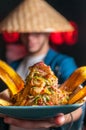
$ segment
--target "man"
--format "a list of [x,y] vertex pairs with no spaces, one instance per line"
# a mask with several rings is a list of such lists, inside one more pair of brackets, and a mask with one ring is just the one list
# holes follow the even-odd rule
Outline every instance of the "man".
[[[28,71],[28,67],[39,61],[43,61],[48,65],[50,65],[55,74],[58,76],[60,84],[66,80],[69,76],[76,68],[76,66],[73,59],[65,55],[63,55],[57,52],[57,53],[50,49],[49,42],[49,33],[52,32],[62,32],[71,31],[74,29],[73,28],[65,18],[49,5],[46,1],[42,0],[24,0],[19,6],[19,7],[14,10],[7,18],[0,23],[0,30],[1,32],[5,31],[12,32],[17,32],[21,33],[21,40],[25,45],[28,51],[28,55],[24,59],[20,59],[20,60],[13,63],[11,65],[21,76],[24,80],[26,76]],[[72,124],[73,121],[75,123],[71,129],[74,130],[79,130],[82,126],[83,116],[81,116],[82,114],[82,109],[80,108],[75,111],[66,115],[62,114],[58,115],[57,114],[55,118],[45,120],[35,121],[25,120],[21,120],[13,119],[9,117],[4,117],[4,122],[9,124],[11,125],[10,130],[23,130],[28,129],[33,130],[31,129],[38,128],[35,130],[41,130],[41,128],[50,129],[55,129],[53,128],[49,128],[55,126],[57,130],[61,130],[68,129]],[[44,33],[42,32],[50,32],[48,33]],[[64,125],[68,123],[70,124],[66,125]],[[18,127],[11,126],[14,125]],[[28,33],[31,32],[33,33]],[[76,122],[74,121],[77,120]]]
[[[28,52],[28,55],[24,58],[14,62],[11,65],[19,74],[23,79],[25,79],[28,73],[28,67],[40,61],[44,61],[47,65],[50,65],[52,69],[58,78],[59,80],[59,84],[63,83],[76,68],[76,63],[75,65],[74,59],[66,55],[61,54],[58,52],[56,52],[50,48],[49,41],[49,33],[24,33],[26,34],[21,34],[21,41],[25,46]],[[71,122],[71,118],[70,114],[65,115],[62,114],[58,115],[57,116],[57,117],[52,119],[41,121],[29,121],[12,119],[8,117],[7,117],[4,119],[5,123],[12,124],[10,127],[10,130],[25,130],[28,129],[33,130],[33,128],[37,128],[37,130],[39,129],[39,130],[43,127],[49,129],[51,129],[48,127],[57,126],[55,125],[60,126],[67,123]],[[71,129],[74,130],[79,130],[82,126],[82,122],[80,120],[81,120],[80,116],[81,116],[82,112],[82,109],[80,108],[73,112],[72,111],[73,121],[74,121],[78,119],[80,118],[78,121],[75,122]],[[67,129],[70,124],[63,126],[56,129],[58,130],[62,129],[63,130],[64,128]],[[17,126],[19,127],[14,127]],[[16,126],[13,126],[14,125]],[[19,128],[20,126],[20,129]],[[24,129],[25,128],[27,129]]]
[[[51,49],[50,50],[49,39],[49,33],[24,33],[26,34],[21,34],[21,41],[25,46],[27,50],[28,54],[21,63],[20,62],[20,60],[16,62],[14,62],[10,65],[15,69],[17,69],[17,72],[21,75],[24,80],[27,74],[28,67],[40,61],[44,61],[47,65],[50,65],[55,74],[59,77],[59,82],[60,84],[67,79],[72,72],[77,68],[73,58],[69,58],[68,56],[60,54],[55,52]],[[18,63],[21,65],[18,66]]]

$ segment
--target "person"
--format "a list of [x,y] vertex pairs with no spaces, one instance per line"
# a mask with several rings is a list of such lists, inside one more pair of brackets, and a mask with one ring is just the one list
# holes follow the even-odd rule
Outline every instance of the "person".
[[12,44],[6,43],[6,59],[8,64],[9,64],[14,61],[22,58],[26,56],[27,54],[27,52],[24,46],[24,44],[23,46],[20,42],[19,44],[13,43]]
[[[55,51],[50,47],[49,40],[49,34],[47,33],[25,33],[20,35],[21,41],[25,46],[28,52],[28,55],[24,58],[20,60],[14,61],[11,65],[24,80],[25,80],[26,77],[28,73],[28,67],[38,62],[43,61],[44,61],[45,64],[50,65],[51,68],[54,72],[58,78],[59,80],[59,84],[63,83],[69,76],[77,67],[73,58]],[[82,129],[83,123],[82,108],[80,108],[75,111],[71,113],[72,114],[72,118],[71,117],[70,113],[66,115],[65,115],[62,113],[61,113],[54,118],[48,120],[48,119],[38,121],[24,120],[15,119],[8,117],[4,117],[4,122],[10,124],[10,126],[9,130],[24,130],[28,129],[33,130],[35,127],[36,129],[36,130],[40,129],[40,130],[45,128],[46,129],[51,129],[61,130],[68,129],[68,125],[69,127],[70,125],[69,121],[70,123],[71,121],[73,117],[73,124],[71,130],[78,130]],[[58,128],[54,128],[54,126],[58,126]]]
[[[28,52],[28,56],[23,59],[21,58],[20,60],[13,62],[10,64],[23,79],[25,79],[25,78],[28,73],[28,67],[40,61],[44,61],[45,64],[50,65],[51,68],[59,80],[59,84],[63,83],[77,67],[74,61],[74,59],[66,55],[61,54],[58,52],[56,52],[50,48],[49,43],[49,33],[52,32],[60,32],[73,31],[74,29],[64,17],[58,12],[49,5],[46,1],[42,0],[25,0],[4,20],[0,23],[0,31],[14,32],[18,31],[17,32],[21,33],[20,35],[22,43],[25,45]],[[10,124],[9,130],[21,130],[30,129],[30,130],[34,129],[38,130],[49,129],[63,130],[66,129],[79,130],[82,128],[83,122],[84,108],[84,104],[83,107],[81,107],[75,111],[72,112],[65,115],[61,113],[55,117],[43,120],[36,121],[18,119],[14,119],[6,116],[3,117],[5,123]]]
[[1,35],[1,37],[5,47],[5,52],[4,50],[5,54],[6,60],[8,64],[9,64],[14,61],[22,58],[27,55],[27,52],[25,46],[20,43],[19,34],[20,33],[14,32],[15,33],[10,32],[12,33],[7,32],[3,32]]

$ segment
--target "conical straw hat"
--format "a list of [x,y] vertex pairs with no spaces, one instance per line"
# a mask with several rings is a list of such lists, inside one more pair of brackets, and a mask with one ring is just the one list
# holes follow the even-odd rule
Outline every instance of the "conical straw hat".
[[73,29],[73,28],[69,23],[67,19],[58,12],[52,7],[44,0],[25,0],[3,20],[0,24],[0,32],[6,31],[11,32],[19,32],[23,33],[30,32],[59,32],[72,31]]

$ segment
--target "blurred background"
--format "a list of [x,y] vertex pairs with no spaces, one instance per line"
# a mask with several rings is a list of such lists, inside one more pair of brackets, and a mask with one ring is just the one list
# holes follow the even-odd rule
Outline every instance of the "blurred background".
[[[75,44],[67,44],[65,43],[58,45],[57,50],[61,52],[69,55],[74,57],[78,66],[86,65],[86,24],[85,26],[86,22],[86,9],[85,4],[86,6],[86,0],[64,0],[66,1],[62,0],[45,0],[51,5],[63,15],[70,21],[74,21],[78,28],[78,39]],[[2,21],[15,7],[23,1],[24,0],[0,0],[0,21]],[[1,35],[0,33],[0,59],[6,60],[6,47]]]

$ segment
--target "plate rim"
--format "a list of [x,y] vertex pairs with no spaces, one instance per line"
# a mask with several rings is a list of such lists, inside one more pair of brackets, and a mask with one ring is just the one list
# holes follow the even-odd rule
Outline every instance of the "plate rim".
[[77,107],[84,105],[82,103],[80,104],[71,104],[63,105],[59,105],[45,106],[34,106],[36,105],[32,106],[0,106],[0,108],[9,109],[7,108],[12,109],[18,108],[21,109],[23,108],[24,109],[28,108],[33,109],[33,108],[37,109],[40,108],[38,109],[42,108],[40,109],[49,108],[55,108],[59,107],[57,108],[62,107],[66,107],[64,106],[69,107],[74,107],[72,106]]

